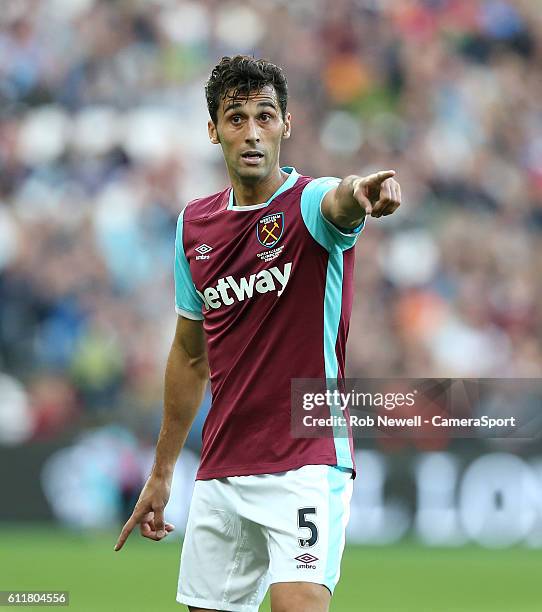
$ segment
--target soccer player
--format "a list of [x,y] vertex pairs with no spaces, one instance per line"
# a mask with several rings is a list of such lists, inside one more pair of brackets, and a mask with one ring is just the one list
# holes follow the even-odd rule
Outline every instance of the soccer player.
[[206,86],[210,141],[221,146],[232,187],[189,203],[180,214],[177,226],[174,267],[177,326],[166,369],[164,411],[153,469],[114,549],[119,550],[137,524],[144,537],[159,541],[175,528],[164,520],[174,466],[200,404],[210,373],[212,406],[203,429],[203,446],[182,551],[177,600],[194,612],[202,610],[246,612],[256,611],[270,586],[272,612],[325,612],[338,580],[355,469],[350,437],[293,438],[290,432],[290,382],[292,378],[339,379],[344,376],[345,352],[353,293],[354,247],[368,215],[379,217],[391,214],[400,205],[401,195],[393,170],[362,176],[312,178],[279,164],[280,145],[291,133],[291,116],[287,109],[287,82],[282,70],[273,63],[244,56],[224,57],[212,72]]

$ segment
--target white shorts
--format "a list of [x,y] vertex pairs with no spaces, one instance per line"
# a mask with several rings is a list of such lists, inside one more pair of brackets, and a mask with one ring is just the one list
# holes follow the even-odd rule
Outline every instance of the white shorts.
[[345,542],[345,529],[348,522],[353,483],[350,470],[324,465],[309,465],[283,473],[232,477],[196,481],[182,550],[177,601],[190,606],[235,612],[257,612],[270,584],[297,581],[324,584],[332,594],[340,576],[340,564]]

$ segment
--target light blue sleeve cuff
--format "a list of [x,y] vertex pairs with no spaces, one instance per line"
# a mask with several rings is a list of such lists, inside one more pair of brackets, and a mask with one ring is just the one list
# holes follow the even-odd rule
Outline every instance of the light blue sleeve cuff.
[[325,222],[331,225],[332,229],[339,232],[342,236],[349,237],[356,236],[364,229],[367,217],[365,217],[361,223],[357,226],[351,229],[345,228],[341,228],[326,218],[320,207],[320,212]]
[[357,227],[351,230],[339,228],[326,218],[322,212],[321,205],[325,195],[332,189],[339,185],[341,179],[334,177],[323,177],[314,180],[307,184],[302,193],[301,200],[301,211],[304,222],[309,232],[318,243],[330,252],[335,249],[347,250],[355,245],[357,239],[365,224],[365,220]]
[[180,315],[193,320],[200,320],[204,319],[202,312],[203,303],[197,292],[193,282],[188,261],[184,252],[183,237],[184,209],[180,214],[178,219],[177,226],[175,244],[174,272],[175,290],[175,306],[176,312]]

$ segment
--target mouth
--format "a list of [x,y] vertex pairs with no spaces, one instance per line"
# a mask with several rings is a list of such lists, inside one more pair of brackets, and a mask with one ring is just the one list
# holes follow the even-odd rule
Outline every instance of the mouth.
[[245,161],[246,164],[251,165],[257,165],[264,159],[264,155],[262,152],[255,150],[251,150],[245,152],[241,154],[241,158]]

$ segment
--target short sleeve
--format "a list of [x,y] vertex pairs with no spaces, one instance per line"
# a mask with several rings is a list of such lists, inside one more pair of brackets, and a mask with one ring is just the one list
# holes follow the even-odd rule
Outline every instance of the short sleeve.
[[305,224],[312,237],[329,252],[337,247],[342,250],[346,250],[354,246],[365,224],[365,220],[357,227],[351,230],[341,229],[335,225],[324,216],[321,210],[322,201],[327,192],[339,185],[341,179],[333,177],[321,177],[308,183],[303,190],[301,198],[301,213]]
[[185,254],[183,242],[183,225],[184,209],[180,214],[178,219],[177,226],[175,244],[174,276],[175,286],[175,309],[178,314],[193,320],[203,320],[202,307],[203,303],[197,292],[193,282],[188,261]]

